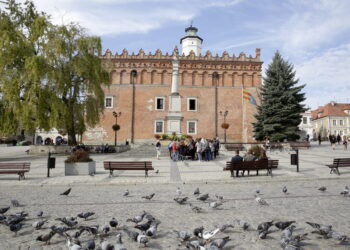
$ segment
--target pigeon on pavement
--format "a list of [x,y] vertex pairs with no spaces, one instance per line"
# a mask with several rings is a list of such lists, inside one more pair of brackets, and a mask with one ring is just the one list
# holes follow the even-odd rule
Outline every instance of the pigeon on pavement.
[[275,225],[278,229],[283,230],[290,226],[292,224],[296,222],[294,221],[277,221],[279,222],[275,222],[274,226]]
[[193,212],[194,211],[196,213],[200,213],[202,209],[203,208],[201,208],[197,206],[195,206],[190,203],[189,204]]
[[315,229],[317,230],[312,232],[313,233],[319,234],[325,236],[330,232],[332,231],[332,226],[330,225],[326,225],[315,223],[309,222],[305,222],[309,225]]
[[236,223],[237,221],[237,225],[245,231],[249,229],[250,226],[248,222],[241,220],[235,220]]
[[284,194],[287,194],[287,190],[288,191],[286,186],[284,186],[282,190]]
[[144,212],[140,215],[133,217],[135,218],[130,218],[125,221],[129,222],[132,222],[137,223],[141,222],[147,213],[145,212],[147,211],[142,211]]
[[129,190],[127,188],[123,195],[124,197],[125,195],[125,197],[129,195]]
[[215,202],[210,202],[209,204],[209,208],[210,207],[214,209],[216,209],[220,206],[224,204],[222,202],[218,202],[214,201]]
[[0,208],[0,214],[3,214],[7,212],[10,208],[11,207],[3,207],[5,208]]
[[71,191],[71,188],[69,188],[69,189],[60,194],[61,195],[63,195],[68,196]]
[[177,186],[176,193],[178,196],[181,196],[182,192],[179,186],[178,188]]
[[266,205],[268,206],[269,204],[266,202],[267,201],[257,195],[255,195],[255,200],[258,204],[263,206]]
[[42,217],[43,215],[43,211],[41,210],[40,209],[37,213],[37,217]]
[[150,220],[145,223],[143,224],[138,224],[133,227],[137,229],[138,229],[142,232],[144,232],[150,228],[152,223],[154,222],[154,220]]
[[145,196],[140,197],[148,200],[150,200],[154,197],[155,193],[152,193],[152,194]]
[[22,228],[23,224],[22,223],[18,223],[16,224],[10,224],[9,227],[10,231],[14,232],[15,234],[16,237],[19,230],[20,231]]
[[11,200],[11,203],[13,207],[20,207],[21,206],[18,200]]
[[321,187],[317,189],[320,191],[325,192],[327,189],[325,186],[321,186]]
[[185,204],[188,199],[188,197],[180,198],[182,197],[176,197],[178,198],[174,198],[174,201],[181,205]]
[[36,238],[36,242],[37,241],[45,242],[46,246],[48,244],[50,244],[51,237],[52,238],[55,234],[55,232],[54,231],[50,231],[49,233],[42,235],[41,235]]
[[230,224],[225,224],[220,227],[220,232],[224,232],[229,228],[234,228],[234,225]]
[[231,240],[229,236],[227,236],[225,237],[216,239],[212,241],[210,247],[212,246],[216,246],[217,248],[221,249],[225,246],[227,242]]
[[114,249],[117,250],[127,250],[127,249],[123,243],[122,241],[122,237],[121,233],[119,233],[116,235],[117,241],[116,239],[116,244],[114,245]]
[[220,228],[217,228],[211,231],[203,231],[199,233],[199,237],[204,239],[207,240],[211,238],[220,231]]
[[88,220],[87,219],[95,214],[94,212],[83,212],[77,215],[79,218],[83,218],[84,220]]
[[89,250],[91,250],[95,249],[96,245],[94,240],[92,239],[90,239],[87,243],[85,248]]
[[209,198],[209,194],[207,193],[205,194],[204,194],[197,198],[197,200],[205,201]]
[[191,234],[185,231],[173,231],[176,233],[177,237],[181,239],[182,241],[186,241],[190,239],[191,238]]
[[348,186],[345,186],[344,190],[339,194],[343,195],[344,197],[347,196],[349,194],[349,190]]
[[41,229],[45,222],[47,222],[47,220],[39,220],[41,221],[36,221],[32,223],[32,227],[36,229],[36,230]]
[[200,193],[199,188],[197,187],[194,192],[193,194],[195,195],[199,195]]
[[117,225],[118,225],[118,221],[113,217],[109,222],[109,224],[112,228],[116,229]]
[[263,222],[258,225],[257,230],[260,231],[266,231],[273,225],[273,221],[266,221],[268,222]]
[[149,240],[147,236],[142,234],[140,234],[137,236],[137,240],[136,240],[139,244],[144,246],[145,248]]

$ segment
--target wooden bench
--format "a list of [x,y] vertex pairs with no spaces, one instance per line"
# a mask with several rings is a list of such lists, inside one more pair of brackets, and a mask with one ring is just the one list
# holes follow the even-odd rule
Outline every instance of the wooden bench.
[[272,169],[277,168],[278,166],[278,160],[258,160],[260,161],[234,162],[233,163],[230,161],[226,162],[226,167],[222,170],[227,171],[225,170],[236,171],[247,171],[256,170],[258,175],[259,170],[263,170],[266,169],[267,171],[267,175],[271,175],[272,177]]
[[289,143],[291,148],[305,148],[309,149],[311,147],[310,142],[291,142]]
[[331,172],[330,170],[331,175],[334,171],[339,175],[340,175],[339,169],[337,168],[346,167],[350,167],[350,158],[337,158],[333,160],[333,164],[327,165],[326,166],[330,168],[331,168]]
[[152,162],[150,161],[104,161],[104,169],[110,171],[110,178],[113,174],[113,171],[116,170],[144,170],[145,172],[145,177],[148,177],[148,171],[150,170],[154,170],[154,168],[152,166]]
[[25,175],[24,174],[30,170],[30,163],[26,162],[0,162],[0,174],[18,174],[19,178],[19,180],[24,179],[25,179]]
[[242,143],[227,143],[225,144],[224,144],[226,149],[229,151],[234,151],[238,150],[241,151],[245,149]]

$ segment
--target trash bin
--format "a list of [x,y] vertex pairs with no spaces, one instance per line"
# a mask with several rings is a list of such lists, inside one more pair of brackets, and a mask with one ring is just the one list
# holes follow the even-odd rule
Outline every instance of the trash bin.
[[298,155],[296,154],[291,154],[291,165],[298,165]]
[[55,162],[56,158],[52,157],[49,157],[48,160],[48,168],[52,169],[55,168]]

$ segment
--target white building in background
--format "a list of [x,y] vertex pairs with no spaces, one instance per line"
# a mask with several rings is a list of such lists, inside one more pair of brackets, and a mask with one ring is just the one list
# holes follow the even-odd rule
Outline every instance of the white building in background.
[[37,129],[35,133],[35,141],[34,143],[39,145],[44,144],[45,144],[45,141],[49,139],[54,143],[52,144],[57,144],[57,142],[62,140],[63,138],[67,143],[68,139],[68,135],[64,134],[56,129],[52,129],[48,131]]
[[313,130],[314,129],[313,127],[312,116],[311,111],[306,111],[306,112],[302,114],[302,119],[300,125],[299,123],[299,128],[301,131],[301,138],[299,139],[303,140],[306,139],[307,135],[309,135],[309,140],[312,140],[314,135]]

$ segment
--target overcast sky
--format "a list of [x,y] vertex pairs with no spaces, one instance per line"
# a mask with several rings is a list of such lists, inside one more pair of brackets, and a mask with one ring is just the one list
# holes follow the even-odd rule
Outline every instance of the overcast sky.
[[350,0],[344,0],[54,0],[34,0],[39,10],[43,10],[51,15],[54,22],[60,24],[72,21],[78,22],[88,30],[90,34],[102,36],[104,50],[108,48],[114,53],[120,53],[125,47],[128,51],[137,53],[141,47],[146,53],[150,52],[154,53],[156,49],[171,53],[176,44],[180,48],[179,39],[184,36],[184,30],[193,20],[193,25],[199,29],[198,35],[204,39],[202,51],[211,50],[212,54],[220,54],[224,51],[237,55],[241,52],[255,56],[255,48],[261,48],[265,69],[270,62],[275,51],[279,50],[284,57],[294,65],[301,84],[307,84],[305,90],[307,98],[306,104],[313,108],[334,100],[338,102],[350,102],[350,83],[349,79],[350,63]]

